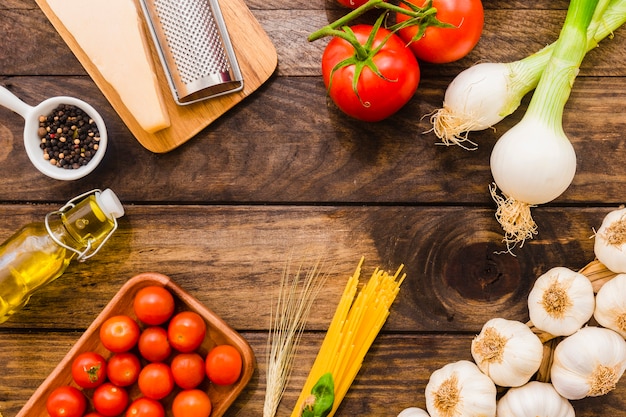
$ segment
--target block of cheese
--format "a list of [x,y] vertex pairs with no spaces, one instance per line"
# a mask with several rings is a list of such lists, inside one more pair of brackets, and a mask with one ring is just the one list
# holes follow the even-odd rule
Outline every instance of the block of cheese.
[[163,129],[171,124],[154,69],[154,64],[151,56],[147,38],[144,32],[141,18],[133,0],[48,0],[47,4],[83,51],[90,59],[103,77],[117,93],[126,107],[145,131],[153,133]]

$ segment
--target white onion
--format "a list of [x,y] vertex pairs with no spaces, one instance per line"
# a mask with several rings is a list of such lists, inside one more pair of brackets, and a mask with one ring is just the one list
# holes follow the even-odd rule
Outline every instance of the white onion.
[[524,117],[520,122],[504,134],[496,143],[492,152],[490,161],[492,174],[496,184],[505,195],[518,201],[533,205],[542,204],[552,201],[562,194],[570,185],[575,175],[576,169],[576,155],[572,144],[561,130],[550,127],[531,117]]
[[484,130],[496,124],[509,114],[509,109],[515,110],[519,105],[522,94],[512,94],[511,92],[514,81],[513,70],[517,65],[516,63],[480,63],[463,71],[451,82],[445,93],[443,107],[435,112],[431,117],[434,132],[446,145],[455,144],[465,146],[462,142],[467,142],[473,147],[477,146],[467,138],[467,132]]

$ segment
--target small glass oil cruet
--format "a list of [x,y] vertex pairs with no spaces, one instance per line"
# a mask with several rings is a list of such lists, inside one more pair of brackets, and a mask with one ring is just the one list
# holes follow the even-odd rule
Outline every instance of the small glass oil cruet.
[[28,303],[31,296],[37,289],[59,277],[74,259],[81,262],[95,255],[118,227],[117,219],[124,215],[124,208],[115,193],[108,188],[103,191],[96,189],[73,198],[58,210],[48,213],[42,221],[25,225],[0,245],[0,323],[4,322],[14,313]]

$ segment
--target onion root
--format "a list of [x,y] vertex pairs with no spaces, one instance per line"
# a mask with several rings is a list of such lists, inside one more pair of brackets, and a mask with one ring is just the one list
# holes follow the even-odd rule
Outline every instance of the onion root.
[[430,121],[433,127],[426,133],[433,132],[441,140],[441,144],[448,146],[453,145],[457,145],[467,150],[477,150],[478,144],[469,139],[469,132],[475,129],[475,123],[471,116],[465,117],[461,117],[455,112],[449,109],[444,104],[444,107],[436,110],[430,114]]
[[538,233],[536,224],[531,215],[531,209],[534,205],[518,201],[511,197],[499,195],[497,191],[497,187],[494,183],[489,188],[492,197],[497,206],[495,216],[502,227],[504,231],[503,241],[507,247],[507,252],[512,254],[512,250],[517,246],[522,247],[526,239],[531,239]]

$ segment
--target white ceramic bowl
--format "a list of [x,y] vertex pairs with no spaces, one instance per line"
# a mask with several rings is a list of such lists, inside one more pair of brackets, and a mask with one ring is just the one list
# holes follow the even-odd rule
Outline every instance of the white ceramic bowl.
[[[0,104],[21,115],[25,119],[24,134],[24,145],[28,156],[34,166],[41,172],[49,177],[59,180],[76,180],[89,174],[97,167],[102,160],[106,151],[108,141],[106,127],[104,121],[98,112],[86,102],[73,97],[63,96],[53,97],[45,100],[36,106],[32,107],[22,101],[8,90],[0,85]],[[98,128],[100,138],[98,150],[87,164],[75,169],[69,169],[58,167],[44,159],[43,151],[40,147],[41,140],[38,134],[39,124],[39,117],[48,115],[61,104],[71,105],[80,108],[94,120]]]

